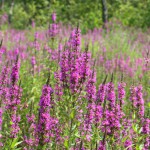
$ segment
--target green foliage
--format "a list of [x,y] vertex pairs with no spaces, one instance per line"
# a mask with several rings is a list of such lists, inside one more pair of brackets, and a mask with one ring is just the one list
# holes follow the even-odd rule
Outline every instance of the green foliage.
[[137,1],[127,1],[125,4],[123,3],[120,4],[118,9],[115,11],[114,16],[115,17],[119,19],[124,25],[128,25],[132,26],[143,27],[149,26],[148,22],[146,21],[148,16],[150,15],[148,9],[146,8],[150,8],[148,6],[150,2],[150,1],[146,1],[142,3],[140,0],[135,0]]
[[[75,25],[80,22],[80,26],[83,32],[87,31],[88,29],[92,29],[96,27],[96,28],[102,25],[102,10],[101,1],[99,0],[93,0],[95,1],[87,0],[86,1],[80,0],[60,0],[62,1],[54,0],[18,0],[14,1],[14,6],[12,10],[11,9],[11,5],[12,1],[8,0],[9,1],[5,1],[3,9],[0,10],[0,14],[2,14],[6,13],[10,15],[10,9],[12,12],[12,27],[20,29],[26,28],[29,24],[30,26],[33,19],[39,27],[47,24],[49,22],[51,13],[54,11],[56,11],[58,17],[58,21],[60,21],[66,24],[71,24]],[[123,25],[133,26],[145,28],[150,26],[150,0],[107,0],[108,14],[108,16],[109,20],[113,20],[115,18],[119,20],[123,23]]]
[[[14,12],[12,16],[12,26],[15,28],[23,29],[24,27],[28,25],[29,20],[29,16],[27,12],[23,10],[23,9],[20,5],[18,6],[14,6],[14,11],[13,9]],[[19,10],[18,8],[19,6]]]

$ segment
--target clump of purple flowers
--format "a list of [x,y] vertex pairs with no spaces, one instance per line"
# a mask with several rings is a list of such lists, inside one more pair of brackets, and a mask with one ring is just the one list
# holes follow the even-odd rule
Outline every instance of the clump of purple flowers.
[[54,12],[52,15],[52,23],[53,24],[49,25],[48,35],[52,38],[53,38],[57,35],[58,31],[58,24],[56,24],[56,15]]
[[11,86],[9,90],[8,103],[7,101],[6,107],[8,111],[10,114],[11,122],[10,127],[11,125],[11,138],[15,138],[17,135],[20,129],[19,125],[20,119],[20,115],[18,113],[18,107],[21,101],[22,91],[21,86],[20,88],[21,81],[18,87],[17,83],[19,78],[19,72],[20,64],[18,58],[17,59],[17,60],[13,67],[12,66],[11,79]]
[[44,144],[49,142],[50,138],[49,136],[50,124],[51,124],[50,119],[51,121],[50,117],[50,113],[51,99],[51,95],[53,90],[52,89],[49,85],[45,85],[43,86],[42,95],[40,99],[39,106],[40,106],[39,113],[39,117],[37,129],[39,131],[37,131],[39,135],[39,141],[41,145],[45,145]]

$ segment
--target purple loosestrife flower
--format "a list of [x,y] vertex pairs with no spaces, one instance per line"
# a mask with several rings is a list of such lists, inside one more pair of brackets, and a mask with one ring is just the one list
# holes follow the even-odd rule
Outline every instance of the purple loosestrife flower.
[[79,90],[78,86],[79,88],[79,81],[80,77],[79,70],[80,66],[79,68],[79,59],[76,59],[75,63],[76,64],[72,65],[70,73],[70,88],[73,94],[74,93],[79,91]]
[[105,142],[101,141],[100,141],[99,145],[98,150],[106,150],[106,147]]
[[56,22],[56,15],[54,12],[52,15],[52,19],[53,23],[50,25],[49,26],[48,35],[52,38],[53,38],[57,35],[58,31],[58,25],[54,22]]
[[137,104],[136,99],[136,87],[132,86],[131,85],[130,92],[130,101],[132,102],[132,106],[135,107],[136,107]]
[[35,122],[35,115],[33,114],[28,114],[30,115],[26,115],[27,120],[29,125],[29,129],[28,132],[30,133],[29,137],[25,136],[24,137],[24,142],[26,146],[38,146],[39,139],[38,136],[36,128],[37,126]]
[[150,119],[146,118],[145,120],[144,118],[144,124],[142,129],[142,133],[145,134],[149,135],[150,133]]
[[35,50],[40,50],[40,45],[38,41],[39,36],[38,32],[35,32],[34,37],[33,48],[37,49]]
[[78,26],[77,29],[73,32],[75,32],[73,36],[72,34],[72,48],[74,50],[70,53],[68,54],[71,54],[71,60],[69,61],[70,63],[70,88],[72,92],[72,93],[79,92],[79,88],[80,84],[79,86],[80,74],[80,59],[79,54],[80,56],[79,52],[80,42],[80,34]]
[[34,40],[36,41],[38,38],[38,33],[36,31],[34,35]]
[[4,145],[3,144],[1,141],[2,135],[1,133],[2,127],[3,117],[2,119],[3,111],[1,107],[0,109],[0,147]]
[[150,132],[150,119],[149,118],[145,118],[143,122],[144,126],[143,124],[142,131],[142,133],[146,135],[145,142],[144,141],[144,146],[143,150],[149,150],[150,146],[150,136],[149,138]]
[[60,79],[61,77],[59,72],[57,72],[59,71],[55,72],[55,80],[56,78],[55,91],[54,89],[56,96],[57,94],[57,99],[58,101],[61,100],[61,96],[63,95],[63,90],[62,85]]
[[3,122],[2,117],[3,111],[1,107],[0,110],[0,132],[2,128],[2,120]]
[[55,22],[56,20],[56,13],[54,13],[56,12],[52,13],[52,21]]
[[33,76],[35,72],[36,59],[33,55],[31,59],[32,70]]
[[139,85],[136,90],[136,96],[137,106],[139,109],[139,115],[140,117],[144,117],[144,102],[142,90],[142,85]]
[[96,106],[94,102],[90,102],[87,107],[87,112],[85,116],[83,131],[80,132],[85,132],[86,139],[89,143],[90,142],[92,134],[92,123],[94,122],[95,112]]
[[125,128],[120,132],[122,132],[122,136],[123,134],[125,138],[128,134],[128,130],[129,130],[131,134],[132,130],[131,132],[132,128],[132,120],[125,118],[123,118],[122,121],[122,126]]
[[34,114],[28,115],[30,114],[26,115],[26,116],[28,123],[33,123],[35,119],[35,115]]
[[50,107],[51,99],[52,89],[49,85],[45,85],[43,86],[42,95],[40,99],[39,106],[40,106],[39,113],[38,129],[39,138],[39,141],[41,145],[45,145],[44,144],[49,142],[49,137],[50,121]]
[[22,90],[19,86],[15,85],[13,85],[10,89],[9,94],[9,98],[8,105],[6,107],[11,113],[11,118],[10,116],[11,120],[11,137],[14,138],[18,135],[17,134],[19,131],[20,130],[19,125],[20,119],[20,115],[17,114],[17,110],[20,103],[21,96],[22,94]]
[[8,64],[6,67],[5,65],[2,69],[2,71],[0,77],[0,90],[2,90],[2,86],[6,86],[6,85],[8,82],[8,77],[9,69]]
[[90,66],[89,61],[90,63],[91,54],[86,51],[85,52],[81,54],[80,61],[81,67],[79,68],[80,80],[80,84],[83,84],[88,77],[90,72]]
[[86,89],[86,96],[89,102],[92,102],[94,100],[95,102],[96,96],[96,88],[95,84],[96,80],[96,73],[93,69],[93,73],[91,70],[90,76],[87,82]]
[[57,35],[58,31],[58,25],[54,23],[51,25],[50,34],[51,35],[49,36],[54,37]]
[[95,123],[99,123],[101,118],[102,118],[103,110],[103,109],[99,104],[94,107],[96,107],[95,110]]
[[146,139],[144,143],[144,148],[141,150],[149,150],[150,148],[150,137],[146,137]]
[[0,63],[2,63],[2,57],[4,53],[5,55],[5,48],[4,47],[0,47]]
[[36,63],[36,58],[33,56],[31,59],[31,63],[33,67],[33,69]]
[[114,84],[111,82],[110,81],[107,85],[107,100],[108,100],[110,105],[110,109],[113,109],[115,106],[116,96],[115,95]]
[[132,141],[127,139],[124,144],[125,148],[128,150],[132,150]]
[[54,138],[56,143],[57,143],[58,145],[61,140],[60,134],[61,132],[60,126],[59,122],[57,118],[50,117],[50,123],[51,121],[50,126],[50,131],[49,136],[52,138]]
[[74,53],[79,52],[80,49],[81,39],[80,35],[81,37],[80,32],[81,32],[78,26],[72,33],[72,46],[74,52],[76,52]]
[[61,56],[60,63],[59,64],[61,69],[60,72],[60,77],[61,75],[60,79],[63,83],[63,87],[66,87],[68,84],[68,72],[70,68],[69,67],[68,57],[69,53],[66,49],[65,51],[63,51]]
[[106,88],[107,85],[102,83],[103,84],[100,84],[99,88],[96,95],[96,101],[101,105],[104,101],[106,94],[106,90],[107,86]]
[[108,74],[114,71],[112,70],[114,69],[113,66],[113,64],[112,60],[106,60],[105,65],[104,63],[105,68],[105,72]]
[[120,103],[120,106],[121,108],[124,103],[125,93],[125,88],[126,84],[123,82],[122,82],[118,84],[118,99]]
[[9,99],[8,104],[6,108],[8,109],[17,110],[17,108],[20,103],[20,99],[22,95],[22,89],[17,85],[12,85],[14,86],[10,87],[9,92]]
[[0,77],[0,106],[2,103],[6,104],[8,99],[8,95],[9,91],[7,86],[9,82],[9,76],[8,78],[9,73],[9,69],[10,70],[8,66],[9,65],[5,66],[2,68],[2,71]]
[[17,138],[16,137],[20,129],[19,125],[20,119],[20,115],[17,114],[17,110],[14,110],[12,115],[11,116],[11,122],[12,120],[11,129],[11,136],[9,137],[13,138]]
[[12,85],[15,85],[17,82],[19,78],[19,75],[20,63],[17,57],[17,60],[15,64],[12,68],[11,77],[11,81]]
[[117,113],[113,110],[107,110],[104,112],[104,116],[106,117],[103,118],[102,125],[102,130],[104,133],[106,129],[107,134],[111,135],[111,134],[115,133],[113,132],[119,130],[121,126],[120,121],[120,119]]
[[10,113],[11,114],[10,119],[11,117],[11,129],[10,127],[11,133],[11,138],[15,138],[17,135],[20,129],[19,126],[20,119],[20,115],[17,114],[17,109],[20,103],[22,94],[22,89],[20,88],[20,84],[18,87],[17,83],[19,78],[19,73],[20,63],[18,61],[18,57],[17,60],[15,64],[12,68],[11,77],[11,86],[9,90],[9,95],[8,102],[6,106],[6,107]]

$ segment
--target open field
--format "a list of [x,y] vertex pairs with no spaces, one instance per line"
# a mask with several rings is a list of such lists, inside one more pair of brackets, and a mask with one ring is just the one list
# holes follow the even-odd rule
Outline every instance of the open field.
[[136,30],[129,27],[124,27],[120,24],[114,24],[108,23],[106,29],[100,28],[90,31],[85,34],[81,34],[80,25],[74,28],[56,23],[56,17],[54,12],[52,18],[52,22],[48,28],[37,27],[33,24],[31,29],[22,30],[6,29],[0,31],[0,121],[0,149],[5,150],[105,150],[150,150],[150,29],[145,32],[139,29]]

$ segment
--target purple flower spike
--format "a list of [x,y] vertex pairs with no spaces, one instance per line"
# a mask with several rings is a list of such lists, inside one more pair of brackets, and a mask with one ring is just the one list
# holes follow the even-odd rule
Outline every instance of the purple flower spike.
[[105,146],[106,148],[106,146],[104,142],[102,141],[101,140],[98,148],[98,150],[106,150]]
[[127,148],[127,150],[132,150],[132,141],[130,140],[126,140],[124,144],[125,148]]
[[56,13],[52,13],[52,21],[55,22],[56,20]]
[[101,84],[99,87],[99,89],[96,96],[96,100],[97,100],[99,104],[100,102],[100,105],[103,103],[106,95],[106,84]]
[[123,82],[122,82],[118,84],[118,99],[120,103],[120,106],[121,108],[124,103],[125,93],[125,88],[126,84]]
[[137,88],[136,92],[136,96],[137,106],[139,109],[139,115],[142,117],[144,117],[144,102],[142,90],[142,86],[140,84]]
[[43,88],[42,93],[42,97],[41,95],[39,106],[40,106],[39,113],[39,118],[38,127],[37,131],[38,129],[39,138],[39,142],[43,145],[48,142],[49,142],[49,133],[48,135],[50,128],[50,109],[51,95],[53,91],[51,87],[48,85],[44,85]]
[[14,86],[17,82],[19,78],[19,75],[20,63],[18,59],[12,69],[11,76],[11,81]]
[[107,85],[107,99],[110,103],[110,107],[111,109],[115,107],[115,103],[116,97],[114,89],[114,84],[111,82],[110,81]]

